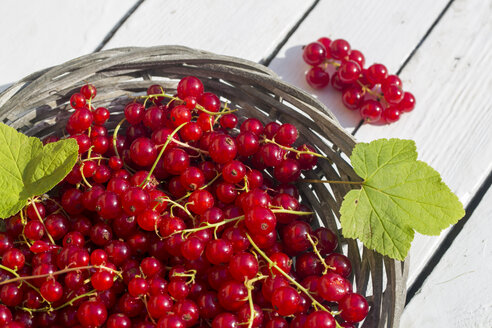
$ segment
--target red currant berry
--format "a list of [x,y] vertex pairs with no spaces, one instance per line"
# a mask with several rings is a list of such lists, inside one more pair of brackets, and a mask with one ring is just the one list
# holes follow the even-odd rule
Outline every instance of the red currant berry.
[[360,65],[358,66],[362,69],[363,68],[365,63],[365,59],[364,55],[359,51],[354,49],[352,50],[351,50],[348,59],[354,61]]
[[108,109],[104,107],[99,107],[93,112],[93,116],[94,122],[96,125],[102,125],[106,123],[110,116],[110,113]]
[[327,86],[330,82],[330,77],[329,73],[319,66],[315,66],[315,67],[310,68],[305,77],[307,82],[309,86],[315,89],[321,89]]
[[77,317],[80,324],[84,327],[98,327],[103,325],[107,318],[107,312],[106,308],[102,302],[98,301],[86,301],[80,305],[77,311]]
[[80,109],[85,107],[86,103],[86,99],[83,94],[78,93],[76,93],[72,95],[70,99],[70,105],[75,109]]
[[325,60],[326,56],[326,50],[323,44],[322,44],[318,42],[314,42],[305,46],[303,52],[303,58],[306,63],[310,65],[315,66],[319,65]]
[[318,292],[320,296],[327,301],[332,302],[336,302],[340,301],[343,297],[352,291],[352,286],[348,280],[341,276],[335,273],[329,272],[319,279],[318,286]]
[[350,60],[349,60],[342,63],[337,72],[337,74],[339,78],[342,83],[350,84],[355,82],[358,79],[361,72],[361,69],[358,63],[354,61]]
[[403,98],[402,99],[398,105],[398,107],[401,111],[405,112],[409,112],[413,110],[415,106],[415,99],[413,95],[409,92],[404,92]]
[[347,56],[349,55],[350,51],[351,50],[350,45],[346,40],[342,39],[336,39],[331,42],[330,47],[330,53],[333,58],[339,60],[343,59]]
[[288,286],[284,286],[274,290],[272,295],[271,302],[273,307],[280,315],[285,316],[291,315],[297,312],[299,305],[300,301],[300,297],[297,291],[292,287]]
[[97,90],[95,86],[91,84],[87,84],[83,86],[82,86],[80,90],[80,93],[87,99],[92,99],[96,96],[97,92]]
[[185,99],[186,97],[190,97],[199,98],[203,93],[204,87],[201,81],[197,78],[193,76],[187,76],[180,80],[178,84],[177,90],[178,96],[181,99]]
[[209,153],[212,159],[217,163],[223,164],[228,162],[236,157],[237,151],[237,146],[235,141],[232,137],[224,135],[217,135],[212,141],[209,149]]
[[376,63],[368,67],[368,68],[365,75],[369,82],[374,85],[383,83],[386,79],[388,75],[388,71],[386,67],[384,65]]
[[360,109],[360,114],[363,119],[369,122],[377,122],[380,118],[382,114],[383,110],[382,106],[379,102],[375,100],[370,99],[365,101],[364,102]]
[[353,86],[346,89],[342,92],[342,101],[346,108],[347,108],[351,110],[355,110],[360,108],[363,102],[364,97],[364,93],[362,89],[358,86]]
[[398,121],[400,117],[401,113],[399,107],[394,107],[390,106],[392,107],[388,107],[383,111],[382,116],[382,120],[383,118],[386,123],[392,123]]
[[126,120],[132,125],[136,125],[140,123],[143,119],[145,114],[145,109],[143,105],[138,103],[130,103],[125,107],[124,112]]
[[356,293],[352,293],[345,296],[339,302],[339,310],[341,310],[340,316],[344,320],[351,323],[359,322],[363,320],[367,316],[368,312],[368,304],[365,298],[361,295]]

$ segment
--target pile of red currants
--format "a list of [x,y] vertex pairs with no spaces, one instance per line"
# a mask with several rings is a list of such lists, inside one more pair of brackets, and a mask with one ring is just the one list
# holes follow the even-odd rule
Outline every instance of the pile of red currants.
[[[327,228],[312,229],[311,222],[316,217],[302,201],[295,183],[303,170],[312,170],[322,156],[309,144],[297,144],[298,132],[294,125],[271,122],[265,125],[256,118],[249,118],[240,123],[237,115],[213,93],[205,92],[202,81],[189,75],[179,82],[176,95],[167,94],[160,85],[150,85],[146,95],[137,97],[124,108],[124,118],[110,134],[105,126],[111,113],[104,107],[94,108],[91,103],[98,92],[93,85],[86,85],[69,99],[74,111],[66,125],[68,138],[74,138],[79,146],[79,161],[62,182],[46,195],[34,199],[20,212],[6,221],[6,231],[0,234],[0,326],[11,328],[49,327],[166,328],[199,327],[226,328],[240,327],[251,328],[308,328],[353,327],[367,316],[369,308],[366,298],[353,292],[351,262],[340,251],[336,234]],[[59,137],[49,136],[43,142],[55,142]]]
[[402,82],[397,75],[390,75],[386,67],[382,64],[376,63],[366,68],[364,67],[365,61],[364,55],[359,51],[351,48],[350,44],[344,39],[331,40],[326,37],[322,37],[316,42],[310,43],[303,48],[303,58],[306,63],[312,66],[306,73],[306,80],[311,87],[321,89],[331,84],[335,90],[342,91],[342,103],[350,110],[359,110],[361,116],[364,121],[372,123],[392,123],[397,121],[402,113],[412,111],[415,106],[415,99],[412,93],[403,90]]

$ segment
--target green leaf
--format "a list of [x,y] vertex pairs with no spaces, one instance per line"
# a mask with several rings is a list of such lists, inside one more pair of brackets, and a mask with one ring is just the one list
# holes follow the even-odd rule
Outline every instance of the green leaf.
[[78,145],[74,139],[66,139],[44,146],[38,138],[29,137],[0,122],[0,218],[7,218],[19,212],[26,204],[29,198],[43,194],[50,190],[68,174],[75,164],[78,156]]
[[439,173],[422,161],[417,160],[416,144],[411,140],[389,139],[380,139],[369,143],[361,143],[356,146],[351,156],[351,163],[356,173],[364,180],[360,189],[349,191],[345,197],[340,210],[342,230],[343,235],[348,238],[359,238],[367,248],[373,249],[382,254],[400,260],[404,260],[407,254],[414,236],[414,231],[428,235],[437,235],[451,224],[455,224],[465,213],[462,204],[458,199],[442,181]]

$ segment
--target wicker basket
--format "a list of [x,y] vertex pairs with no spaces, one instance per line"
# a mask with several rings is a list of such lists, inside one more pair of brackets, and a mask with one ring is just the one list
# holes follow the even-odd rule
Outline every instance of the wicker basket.
[[[178,81],[182,76],[193,75],[201,78],[207,91],[215,92],[231,102],[231,107],[240,109],[239,118],[256,117],[265,122],[276,120],[295,124],[300,133],[300,139],[307,141],[332,160],[320,161],[316,170],[305,173],[306,178],[315,179],[346,180],[358,178],[347,160],[355,144],[355,140],[343,129],[325,106],[302,90],[284,83],[274,73],[264,66],[249,61],[176,46],[162,46],[149,48],[119,48],[83,56],[60,65],[34,73],[11,86],[0,95],[0,117],[1,121],[27,134],[42,137],[53,134],[63,135],[65,123],[69,115],[69,95],[75,92],[88,81],[97,86],[98,93],[93,106],[107,106],[112,112],[110,125],[115,126],[122,117],[122,110],[129,96],[145,91],[147,87],[157,81],[168,90],[175,89]],[[340,236],[341,246],[346,248],[353,267],[352,281],[360,294],[369,294],[370,312],[362,327],[398,327],[405,300],[408,264],[390,259],[363,247],[355,240],[345,240]],[[304,201],[309,203],[325,226],[339,232],[338,215],[343,197],[349,189],[349,185],[302,184],[299,188]]]

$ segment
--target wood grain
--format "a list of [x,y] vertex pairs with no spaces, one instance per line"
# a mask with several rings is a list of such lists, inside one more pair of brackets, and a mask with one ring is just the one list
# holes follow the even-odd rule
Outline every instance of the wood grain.
[[15,0],[1,0],[0,5],[0,11],[2,15],[0,22],[0,43],[2,47],[0,54],[0,90],[2,85],[14,82],[33,72],[50,66],[57,65],[68,60],[93,51],[100,43],[114,26],[136,2],[136,0],[78,1],[51,0],[43,1]]
[[118,31],[106,46],[105,49],[130,45],[139,46],[151,46],[165,44],[177,44],[221,54],[230,55],[255,61],[259,61],[269,55],[315,0],[302,1],[290,0],[256,1],[200,0],[183,1],[175,0],[170,1],[146,0]]
[[381,0],[377,1],[349,0],[347,1],[321,1],[290,38],[269,66],[285,81],[307,90],[317,97],[331,109],[344,127],[351,131],[358,124],[360,117],[358,113],[349,111],[342,105],[340,93],[331,88],[319,91],[311,89],[305,81],[304,72],[310,67],[302,61],[302,46],[314,41],[323,35],[334,39],[341,38],[348,40],[354,49],[362,50],[366,58],[366,63],[380,62],[385,64],[391,72],[396,72],[407,58],[430,27],[448,1],[444,0],[428,1],[424,0],[406,1]]
[[[411,138],[416,141],[420,159],[424,160],[441,173],[443,179],[466,205],[492,168],[492,94],[492,76],[488,72],[492,72],[492,19],[492,8],[489,1],[473,0],[456,0],[401,74],[405,88],[414,92],[418,101],[417,108],[410,114],[404,115],[398,123],[387,126],[363,126],[356,136],[359,140],[365,141],[383,137]],[[411,259],[409,278],[409,284],[413,281],[445,235],[443,232],[440,237],[428,237],[417,234],[410,253]]]
[[424,327],[444,327],[455,328],[490,327],[492,320],[492,302],[490,296],[492,292],[492,284],[490,284],[490,274],[492,270],[492,248],[490,244],[490,229],[485,228],[489,226],[492,215],[492,189],[490,189],[449,249],[422,287],[420,291],[407,306],[402,317],[401,328]]

